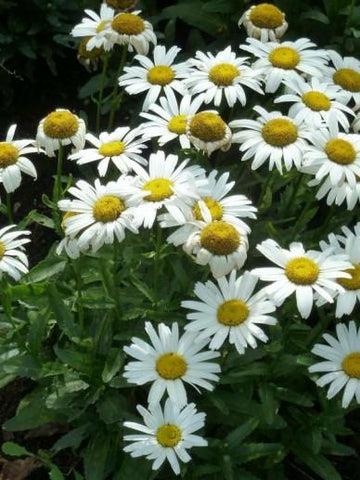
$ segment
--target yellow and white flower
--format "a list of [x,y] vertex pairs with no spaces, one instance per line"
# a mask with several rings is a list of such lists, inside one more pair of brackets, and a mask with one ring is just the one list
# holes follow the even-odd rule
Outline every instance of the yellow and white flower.
[[167,53],[164,46],[159,45],[155,47],[153,54],[154,61],[143,55],[136,55],[135,59],[139,62],[141,66],[132,66],[124,68],[125,73],[119,77],[119,85],[125,87],[126,92],[132,95],[141,93],[147,91],[143,106],[143,110],[147,111],[151,104],[155,103],[161,93],[164,93],[167,98],[175,91],[182,95],[187,94],[187,89],[181,79],[181,75],[186,72],[188,68],[185,64],[174,64],[175,59],[180,50],[178,47],[174,46],[170,48]]
[[[320,187],[316,194],[316,198],[320,200],[326,196],[327,196],[326,202],[329,206],[333,204],[340,206],[346,201],[347,210],[353,210],[360,202],[360,182],[357,178],[355,185],[351,185],[345,180],[339,185],[334,186],[328,176],[323,182]],[[308,184],[310,186],[318,186],[323,180],[312,179]]]
[[152,467],[153,471],[159,469],[166,459],[176,475],[180,474],[179,458],[184,463],[190,462],[191,458],[187,451],[191,447],[205,447],[209,444],[205,439],[193,433],[204,427],[205,420],[205,413],[201,413],[197,412],[195,404],[191,403],[181,408],[168,398],[163,411],[161,404],[151,405],[146,409],[140,405],[137,405],[137,409],[143,418],[144,424],[132,422],[124,422],[124,426],[137,431],[138,433],[134,435],[125,435],[123,440],[133,442],[125,447],[124,451],[130,453],[131,456],[136,458],[142,456],[154,461]]
[[209,52],[206,54],[197,50],[195,58],[188,59],[188,64],[191,68],[187,73],[184,81],[189,89],[191,94],[202,94],[201,98],[206,105],[212,102],[219,107],[224,96],[229,107],[233,107],[236,102],[240,102],[242,106],[245,106],[247,100],[243,86],[249,88],[263,95],[263,91],[260,82],[261,71],[257,71],[248,66],[247,57],[237,57],[230,46],[214,55]]
[[282,11],[273,4],[265,3],[260,3],[262,4],[252,6],[243,14],[238,23],[239,29],[243,24],[249,37],[257,38],[263,42],[273,41],[274,42],[278,41],[284,34],[288,27],[288,23],[286,22],[285,15]]
[[[99,138],[89,133],[86,134],[86,140],[96,148],[89,148],[81,150],[69,156],[69,160],[75,160],[79,166],[92,162],[97,162],[98,173],[101,177],[105,176],[108,170],[111,161],[120,172],[126,174],[133,169],[133,164],[138,164],[147,165],[147,160],[141,155],[143,149],[147,147],[144,142],[143,133],[139,128],[130,130],[130,127],[119,127],[111,133],[104,132],[100,133]],[[142,138],[135,138],[140,136]]]
[[356,133],[360,133],[360,114],[358,113],[353,123],[352,124],[352,130]]
[[342,408],[347,408],[354,397],[357,403],[360,404],[360,329],[357,329],[355,322],[351,321],[348,326],[341,324],[336,324],[336,338],[331,335],[325,333],[323,337],[327,344],[316,344],[312,350],[312,353],[324,359],[324,360],[309,367],[309,373],[321,373],[321,377],[315,382],[318,386],[323,387],[330,384],[327,394],[328,400],[335,396],[344,388],[342,403]]
[[39,151],[34,145],[36,141],[28,139],[20,140],[14,140],[16,124],[10,126],[4,142],[0,142],[0,182],[3,183],[5,190],[9,193],[14,191],[21,185],[21,173],[23,172],[37,179],[37,173],[33,164],[25,155]]
[[71,31],[71,35],[75,37],[90,37],[86,44],[86,49],[89,51],[100,48],[106,51],[112,50],[114,43],[111,38],[110,31],[110,25],[114,15],[114,10],[103,2],[100,9],[100,15],[93,11],[88,9],[84,12],[89,16],[82,19],[81,23],[75,26]]
[[63,146],[73,144],[75,148],[75,151],[80,150],[84,147],[86,129],[85,122],[77,116],[66,109],[56,109],[40,121],[37,131],[36,142],[39,147],[44,147],[46,154],[50,157],[55,156],[55,151],[59,149],[61,144]]
[[137,0],[105,0],[108,5],[117,10],[126,10],[132,8],[137,2]]
[[202,150],[209,156],[216,150],[220,149],[224,151],[228,150],[231,146],[232,138],[232,134],[229,127],[217,112],[213,111],[202,111],[193,115],[189,115],[187,119],[186,129],[186,133],[190,141],[197,149]]
[[4,274],[10,275],[16,281],[20,279],[22,275],[28,273],[28,260],[23,250],[24,250],[23,245],[31,240],[25,236],[31,233],[30,231],[19,231],[13,230],[17,225],[10,225],[0,229],[0,277]]
[[264,81],[266,85],[265,91],[269,93],[275,92],[283,81],[291,78],[295,78],[305,74],[309,76],[322,77],[323,73],[324,67],[328,60],[328,56],[326,50],[314,49],[317,46],[308,39],[304,38],[299,39],[293,42],[287,41],[280,44],[275,42],[263,43],[255,38],[247,38],[248,45],[240,45],[240,48],[250,53],[259,58],[252,64],[252,68],[261,69],[265,77]]
[[156,45],[157,41],[156,36],[153,30],[152,24],[139,16],[140,11],[133,11],[131,12],[121,12],[115,15],[111,20],[109,38],[112,42],[121,45],[127,45],[127,49],[131,52],[135,50],[138,54],[147,55],[150,43]]
[[341,88],[337,99],[342,103],[347,104],[353,99],[355,106],[360,105],[360,61],[353,57],[341,57],[336,51],[330,50],[327,52],[333,65],[324,69],[324,79],[331,82]]
[[92,72],[97,70],[99,63],[100,58],[104,55],[104,50],[102,47],[98,48],[94,47],[90,52],[87,48],[88,43],[92,37],[83,37],[80,42],[78,46],[78,50],[77,57],[78,61],[85,67],[87,71]]

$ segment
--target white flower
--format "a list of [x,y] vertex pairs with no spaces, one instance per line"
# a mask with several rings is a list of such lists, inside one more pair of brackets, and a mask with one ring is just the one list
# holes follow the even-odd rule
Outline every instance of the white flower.
[[70,156],[69,160],[75,160],[79,166],[91,162],[98,162],[97,168],[100,176],[103,177],[107,173],[110,161],[112,161],[120,172],[125,174],[132,170],[134,164],[138,164],[147,165],[147,160],[141,155],[142,151],[147,146],[143,143],[145,138],[135,138],[144,134],[139,128],[130,130],[130,127],[119,127],[111,133],[104,132],[100,133],[99,138],[89,133],[86,134],[86,140],[96,147],[82,150]]
[[331,114],[336,120],[345,130],[349,130],[349,121],[345,113],[354,115],[353,111],[349,108],[336,100],[339,88],[329,83],[323,83],[317,78],[310,79],[308,84],[301,77],[294,79],[289,79],[283,83],[288,87],[289,92],[275,99],[273,103],[289,102],[293,103],[289,110],[289,116],[299,121],[303,121],[308,125],[309,129],[316,129],[322,126],[327,126]]
[[100,10],[100,15],[91,10],[87,9],[85,11],[89,18],[83,18],[80,24],[76,25],[71,32],[71,35],[75,37],[90,37],[90,38],[86,45],[86,49],[90,51],[96,48],[103,48],[106,52],[112,49],[114,44],[109,35],[111,21],[114,15],[114,10],[104,3],[102,3]]
[[22,275],[28,273],[28,261],[27,257],[23,251],[23,244],[30,242],[30,239],[21,236],[29,235],[31,231],[9,231],[17,227],[15,225],[11,225],[0,229],[0,277],[5,273],[12,277],[16,281],[20,279]]
[[142,385],[152,382],[148,397],[148,403],[152,405],[159,403],[166,391],[174,404],[181,406],[187,404],[187,395],[184,383],[212,391],[214,387],[211,382],[217,382],[220,378],[215,374],[220,372],[219,364],[207,361],[218,357],[220,353],[207,350],[201,351],[208,342],[208,339],[198,341],[196,333],[186,332],[179,338],[178,324],[174,322],[171,329],[164,324],[159,324],[157,333],[150,322],[145,322],[145,330],[151,341],[151,345],[136,337],[132,338],[132,345],[124,347],[125,353],[138,361],[130,361],[125,367],[124,377],[131,383]]
[[150,138],[159,137],[158,140],[159,145],[162,146],[171,141],[177,138],[182,148],[190,148],[190,142],[186,134],[186,124],[188,116],[196,113],[202,104],[202,100],[199,96],[193,99],[187,94],[183,96],[179,106],[175,96],[171,89],[168,93],[168,98],[162,96],[159,100],[160,105],[154,104],[150,105],[148,110],[154,113],[141,112],[139,115],[151,121],[141,124],[142,131],[145,138]]
[[187,117],[186,133],[190,141],[197,149],[202,150],[209,156],[216,150],[220,149],[224,151],[228,150],[231,146],[232,136],[231,130],[218,113],[214,111],[203,111]]
[[147,111],[150,105],[154,103],[162,92],[163,92],[168,99],[170,92],[177,91],[181,96],[188,92],[184,84],[180,79],[180,75],[185,73],[188,67],[184,64],[174,64],[174,60],[180,50],[178,47],[174,46],[170,48],[167,53],[164,46],[159,45],[155,47],[153,54],[154,61],[143,55],[136,55],[135,59],[139,62],[141,66],[133,66],[124,68],[125,73],[119,77],[119,86],[125,86],[125,91],[131,95],[148,91],[143,104],[143,110]]
[[178,458],[183,462],[187,463],[192,459],[186,450],[195,446],[197,447],[207,446],[207,441],[199,435],[193,434],[204,426],[205,418],[205,414],[197,412],[194,402],[181,409],[178,405],[173,404],[168,398],[165,405],[164,412],[159,404],[151,406],[147,410],[139,404],[137,407],[138,412],[142,415],[145,425],[133,422],[124,422],[124,426],[141,432],[133,435],[125,435],[123,440],[133,442],[124,448],[124,452],[129,452],[132,457],[144,456],[150,460],[154,460],[152,467],[153,470],[158,470],[165,460],[167,459],[176,475],[180,474],[180,468]]
[[87,46],[92,37],[83,37],[78,46],[78,50],[77,57],[78,61],[83,65],[88,72],[95,72],[98,68],[99,62],[104,53],[104,49],[101,47],[98,48],[94,47],[90,52],[87,48]]
[[129,198],[134,192],[131,181],[126,177],[120,177],[117,182],[110,182],[105,185],[101,185],[99,180],[95,180],[94,187],[82,180],[78,181],[75,187],[72,187],[67,191],[77,199],[73,200],[65,199],[58,202],[59,208],[64,211],[69,212],[75,212],[76,214],[72,216],[68,216],[64,221],[65,235],[72,237],[77,237],[79,250],[84,250],[91,247],[94,252],[98,250],[104,244],[111,244],[115,241],[122,242],[125,237],[125,229],[128,229],[134,233],[138,233],[138,223],[134,217],[135,210],[132,208],[134,205]]
[[208,348],[218,350],[229,336],[229,342],[234,345],[239,353],[243,354],[248,345],[253,348],[257,347],[257,339],[267,343],[268,337],[256,324],[276,325],[276,319],[267,314],[275,311],[275,307],[271,301],[267,300],[262,292],[252,295],[258,279],[248,272],[236,279],[236,272],[232,271],[229,278],[223,277],[217,280],[217,284],[210,281],[204,283],[196,282],[194,293],[200,301],[182,301],[181,306],[195,311],[186,316],[190,322],[184,328],[197,334],[199,340],[212,338]]
[[352,124],[352,128],[355,133],[360,133],[360,114],[358,113],[353,123]]
[[330,115],[328,124],[328,128],[323,128],[316,130],[310,131],[308,138],[313,145],[307,147],[304,153],[303,165],[301,169],[304,173],[315,175],[315,178],[311,185],[318,184],[323,180],[328,177],[333,186],[340,186],[345,180],[351,187],[355,186],[357,179],[360,175],[360,135],[352,134],[347,134],[339,132],[338,124],[334,115]]
[[21,183],[21,171],[35,178],[36,180],[37,176],[36,170],[33,164],[25,155],[39,151],[34,145],[35,141],[30,139],[22,140],[13,140],[16,128],[16,124],[13,124],[8,130],[5,141],[0,143],[0,182],[3,183],[6,192],[10,193],[17,189]]
[[354,321],[350,321],[348,327],[344,324],[336,324],[336,330],[337,338],[325,333],[323,337],[329,345],[316,344],[312,350],[312,353],[326,360],[314,364],[309,369],[309,373],[320,372],[323,374],[316,382],[318,386],[323,387],[330,384],[327,394],[328,399],[332,398],[345,388],[342,400],[342,407],[347,408],[354,396],[358,405],[360,402],[360,329],[358,330]]
[[156,45],[157,41],[156,36],[153,31],[153,28],[151,23],[143,19],[139,15],[140,11],[134,11],[130,12],[120,12],[111,19],[109,37],[112,42],[121,45],[127,45],[127,48],[131,53],[134,49],[138,54],[147,55],[149,48],[149,44],[152,43]]
[[332,303],[337,292],[345,290],[335,281],[339,278],[350,278],[349,274],[343,271],[352,267],[346,255],[334,255],[331,249],[321,252],[312,250],[306,251],[300,242],[290,243],[289,250],[283,249],[273,240],[267,239],[257,246],[258,250],[266,257],[278,266],[275,267],[258,268],[252,271],[253,274],[259,276],[261,280],[273,283],[266,287],[266,292],[276,305],[280,306],[286,298],[296,292],[297,307],[302,318],[309,318],[313,304],[313,296],[315,292],[326,301]]
[[[355,185],[350,185],[346,180],[340,185],[334,186],[331,181],[329,177],[327,177],[320,187],[315,197],[319,200],[327,196],[326,202],[329,206],[334,203],[339,206],[343,204],[346,200],[347,206],[347,210],[353,210],[360,201],[360,181],[357,181]],[[314,179],[307,184],[310,186],[318,186],[321,181]]]
[[51,157],[55,156],[55,151],[59,149],[61,144],[63,146],[73,144],[76,151],[84,148],[86,127],[84,121],[66,109],[56,109],[40,121],[37,131],[36,142],[39,147],[44,147],[47,155]]
[[220,106],[223,96],[225,96],[226,102],[232,108],[238,100],[244,107],[246,103],[246,95],[243,87],[247,87],[263,95],[263,90],[261,89],[259,76],[261,72],[252,69],[248,65],[246,57],[236,57],[235,53],[231,51],[231,46],[217,53],[215,57],[210,51],[206,54],[200,51],[196,51],[196,58],[189,59],[188,63],[191,68],[186,74],[185,83],[188,87],[191,94],[195,94],[202,93],[203,102],[207,104],[213,102],[215,106]]
[[285,19],[285,14],[274,5],[266,3],[260,3],[262,4],[252,6],[244,12],[238,23],[239,29],[243,23],[248,36],[259,39],[263,42],[271,41],[275,42],[282,37],[288,28],[288,24]]
[[279,111],[268,112],[260,106],[253,107],[260,116],[255,120],[245,119],[230,121],[230,127],[241,129],[233,135],[233,143],[241,143],[240,151],[245,153],[241,158],[242,162],[252,159],[251,169],[255,170],[269,160],[269,170],[272,170],[275,166],[282,175],[283,164],[288,172],[294,165],[298,170],[302,164],[303,152],[307,144],[305,140],[308,135],[308,130],[301,120],[282,115]]
[[247,38],[248,45],[240,45],[240,48],[249,52],[259,58],[252,64],[252,68],[256,68],[261,69],[265,77],[266,86],[265,91],[271,93],[275,92],[283,81],[290,78],[294,78],[306,74],[310,76],[321,77],[325,63],[328,59],[327,53],[323,50],[317,49],[312,49],[317,46],[308,39],[304,38],[299,39],[293,42],[289,41],[283,42],[281,44],[274,42],[263,43],[253,38]]

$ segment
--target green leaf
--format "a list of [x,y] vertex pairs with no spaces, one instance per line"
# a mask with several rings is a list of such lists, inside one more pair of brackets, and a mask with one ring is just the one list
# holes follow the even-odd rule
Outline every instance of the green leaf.
[[101,419],[107,424],[110,424],[122,421],[124,418],[124,411],[126,411],[126,403],[125,398],[115,391],[108,391],[100,400],[97,405],[97,410]]
[[92,423],[86,423],[86,424],[72,430],[68,432],[55,442],[52,448],[53,451],[57,452],[64,449],[69,448],[78,448],[83,440],[88,437],[92,429]]
[[104,434],[100,432],[92,437],[84,453],[84,468],[86,480],[99,480],[105,478],[105,470],[107,457],[111,449],[115,449],[120,447],[113,444],[113,438],[109,435]]
[[322,455],[317,454],[312,452],[308,452],[300,448],[295,451],[297,457],[304,463],[314,472],[318,475],[324,480],[342,480],[341,476],[329,461]]
[[329,24],[330,22],[329,18],[322,12],[321,11],[316,9],[312,9],[304,12],[300,15],[299,20],[301,21],[309,19],[314,20],[320,22],[324,24]]
[[27,214],[26,219],[26,223],[24,226],[30,222],[28,221],[32,221],[50,229],[54,229],[55,227],[53,219],[45,215],[40,213],[36,210],[32,210]]
[[79,338],[80,334],[78,325],[76,325],[74,318],[72,314],[67,308],[64,303],[59,293],[54,284],[50,284],[48,288],[48,294],[50,305],[53,311],[58,324],[61,330],[67,335],[69,339],[73,340],[77,340]]
[[17,457],[26,456],[32,456],[34,455],[25,448],[13,442],[6,442],[4,443],[3,443],[1,448],[3,453],[9,456]]
[[36,266],[31,269],[29,273],[22,278],[22,283],[26,284],[40,282],[44,280],[49,279],[62,272],[67,264],[67,261],[60,257],[54,256],[39,262]]
[[198,1],[192,1],[166,7],[162,10],[161,17],[164,19],[169,19],[178,17],[186,23],[210,34],[213,35],[222,31],[224,27],[224,23],[220,19],[218,15],[212,15],[208,12],[205,11],[203,3]]
[[50,480],[65,480],[65,478],[60,470],[57,466],[52,464],[51,467],[49,474],[49,476]]
[[277,407],[277,403],[274,396],[274,391],[271,385],[264,383],[259,386],[259,394],[262,404],[262,410],[265,421],[270,426],[274,421],[276,413]]
[[251,418],[244,423],[228,434],[225,441],[229,446],[230,449],[236,449],[238,445],[240,445],[242,441],[256,429],[259,424],[259,420],[256,418]]
[[79,371],[91,376],[93,375],[96,367],[97,360],[89,353],[82,353],[78,351],[67,349],[62,349],[56,345],[54,348],[54,350],[59,359],[64,363]]
[[116,374],[120,369],[123,363],[124,356],[122,351],[118,349],[112,349],[110,352],[105,364],[104,369],[102,373],[102,379],[104,383],[109,383]]
[[11,431],[13,432],[26,430],[34,428],[49,422],[59,420],[59,418],[56,413],[46,408],[46,407],[42,398],[43,394],[40,390],[36,395],[29,395],[26,399],[29,403],[22,407],[15,416],[5,422],[3,426],[5,430]]

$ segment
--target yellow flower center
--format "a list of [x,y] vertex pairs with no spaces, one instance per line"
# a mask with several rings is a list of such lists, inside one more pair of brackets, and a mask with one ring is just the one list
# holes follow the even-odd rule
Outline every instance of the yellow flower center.
[[302,100],[305,105],[309,108],[314,111],[328,111],[331,106],[331,102],[328,96],[320,92],[316,91],[310,91],[302,94]]
[[78,47],[78,54],[79,56],[84,58],[91,59],[96,58],[102,55],[104,51],[103,50],[102,48],[96,48],[98,47],[93,48],[90,52],[86,47],[88,42],[92,37],[84,37],[80,42],[80,43]]
[[285,269],[285,273],[288,279],[293,283],[300,285],[310,285],[316,282],[318,278],[319,274],[319,268],[317,264],[311,259],[306,257],[298,257],[289,261],[286,265]]
[[120,34],[129,35],[138,35],[145,30],[145,24],[142,18],[137,15],[129,13],[121,13],[116,15],[112,21],[111,26],[113,30]]
[[163,378],[167,380],[174,380],[179,378],[183,376],[187,369],[187,364],[183,356],[176,353],[166,353],[161,356],[157,359],[156,366],[156,370],[159,375]]
[[342,362],[342,367],[344,371],[349,377],[354,378],[360,379],[360,352],[356,352],[347,355]]
[[203,247],[215,255],[227,255],[232,253],[238,249],[241,239],[240,235],[233,225],[221,221],[219,222],[214,222],[207,225],[202,229],[200,236],[200,240],[202,247]]
[[43,126],[44,133],[49,137],[53,138],[60,139],[71,137],[78,131],[79,124],[76,116],[68,111],[55,111],[46,116],[44,121]]
[[96,201],[93,207],[93,215],[96,221],[105,223],[113,221],[117,219],[126,208],[124,202],[115,196],[103,196]]
[[353,163],[356,157],[356,152],[352,144],[344,139],[336,138],[337,139],[332,139],[327,142],[325,148],[325,152],[330,160],[341,165],[345,165]]
[[110,142],[102,144],[99,149],[98,152],[102,155],[106,157],[110,157],[119,155],[123,153],[125,153],[124,152],[126,148],[124,142],[120,141],[112,141],[114,142]]
[[0,243],[0,260],[2,259],[5,253],[6,249],[4,244],[1,240]]
[[216,65],[210,69],[208,76],[209,80],[215,84],[219,86],[227,86],[232,85],[234,79],[240,75],[240,71],[234,65],[227,63],[221,63]]
[[16,163],[18,159],[19,150],[13,145],[11,143],[5,142],[0,142],[0,168],[5,168]]
[[136,0],[106,0],[106,2],[107,4],[115,9],[119,9],[124,10],[134,5]]
[[62,231],[65,232],[66,228],[66,221],[67,219],[72,217],[78,214],[78,212],[68,211],[66,212],[65,212],[62,218],[61,225]]
[[218,322],[222,324],[230,327],[239,325],[245,321],[248,317],[249,313],[249,309],[246,303],[240,300],[229,300],[220,305],[217,311],[217,318]]
[[341,86],[342,88],[351,92],[360,92],[360,73],[352,69],[347,68],[343,68],[336,71],[333,75],[333,82]]
[[291,121],[287,119],[281,118],[269,120],[263,127],[262,130],[262,136],[267,143],[273,146],[279,147],[283,147],[295,142],[298,137],[298,130],[296,125]]
[[171,67],[164,65],[158,65],[150,68],[147,74],[147,78],[149,82],[154,85],[159,85],[164,86],[170,83],[174,80],[175,76],[175,72]]
[[345,270],[345,272],[350,274],[352,278],[339,278],[338,277],[337,282],[347,290],[356,290],[360,289],[360,264],[353,264],[354,269],[349,269]]
[[156,178],[151,180],[150,180],[143,185],[142,189],[145,191],[150,191],[151,193],[143,198],[146,200],[153,202],[157,202],[168,198],[173,195],[173,188],[172,190],[173,182],[166,178]]
[[[209,210],[213,221],[218,221],[222,219],[223,213],[223,208],[220,203],[216,201],[210,197],[205,197],[202,199]],[[199,203],[197,202],[195,206],[193,208],[193,213],[196,219],[199,220],[204,220],[200,209]]]
[[262,3],[257,6],[251,10],[250,17],[251,22],[257,27],[262,28],[274,29],[282,25],[283,21],[283,15],[281,11],[275,6],[271,4],[266,3]]
[[178,426],[172,424],[168,424],[162,426],[158,428],[156,434],[156,438],[158,442],[162,447],[169,448],[175,447],[182,439],[182,433]]
[[195,137],[205,142],[212,142],[221,140],[224,138],[226,131],[226,125],[220,116],[214,113],[206,112],[201,112],[193,116],[190,122],[190,133]]
[[185,115],[177,115],[170,119],[168,123],[167,127],[170,132],[175,133],[179,135],[185,134],[186,132],[186,122],[187,116]]
[[295,49],[288,47],[276,47],[269,55],[269,59],[270,63],[274,66],[282,69],[289,70],[294,69],[298,64],[300,60],[299,53]]

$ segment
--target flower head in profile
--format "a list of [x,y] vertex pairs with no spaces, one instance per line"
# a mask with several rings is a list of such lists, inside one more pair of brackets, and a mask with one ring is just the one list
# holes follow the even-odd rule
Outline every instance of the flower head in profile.
[[202,111],[188,117],[186,128],[186,133],[190,141],[197,149],[202,150],[208,155],[211,155],[215,150],[220,149],[224,151],[228,150],[231,147],[232,135],[231,131],[229,127],[217,112],[213,111]]
[[117,10],[126,10],[132,8],[137,2],[137,0],[105,0],[108,5]]
[[87,46],[92,37],[83,37],[80,42],[78,46],[78,50],[77,57],[78,61],[86,68],[86,70],[90,72],[98,70],[99,61],[104,54],[104,50],[101,46],[100,48],[95,47],[91,50],[87,50]]
[[251,6],[248,10],[246,10],[238,22],[238,26],[244,25],[248,36],[261,40],[261,42],[266,42],[270,41],[275,42],[279,40],[284,34],[288,27],[288,23],[286,22],[285,15],[279,8],[272,4],[266,3],[263,3]]
[[360,105],[360,61],[353,57],[341,57],[336,51],[330,50],[327,52],[332,64],[331,66],[324,68],[324,76],[326,80],[332,82],[341,89],[338,95],[338,100],[343,103],[346,104],[353,101],[356,106]]
[[[323,182],[318,190],[316,194],[316,199],[320,200],[326,197],[326,202],[329,206],[334,204],[340,207],[345,201],[347,210],[353,210],[360,202],[360,181],[357,179],[356,183],[351,185],[345,180],[340,184],[334,186],[328,176]],[[309,186],[318,186],[320,182],[316,178],[308,183]]]
[[131,52],[135,50],[138,54],[147,55],[150,43],[156,45],[157,41],[155,33],[154,33],[152,24],[142,18],[139,14],[142,11],[133,11],[131,12],[121,12],[117,14],[111,19],[110,28],[110,38],[112,42],[121,45],[127,45],[127,49]]
[[102,49],[109,52],[113,47],[114,43],[111,39],[110,32],[110,27],[111,21],[114,15],[114,10],[105,3],[102,3],[100,10],[100,15],[93,11],[88,9],[84,10],[88,17],[83,18],[80,24],[78,24],[72,29],[71,34],[75,37],[87,37],[88,39],[85,46],[86,50],[91,51],[95,49]]
[[28,273],[28,260],[23,247],[24,244],[30,242],[30,238],[25,237],[31,233],[30,231],[21,231],[13,230],[17,225],[11,225],[0,229],[0,276],[6,274],[13,278],[16,281],[20,279],[22,275]]

